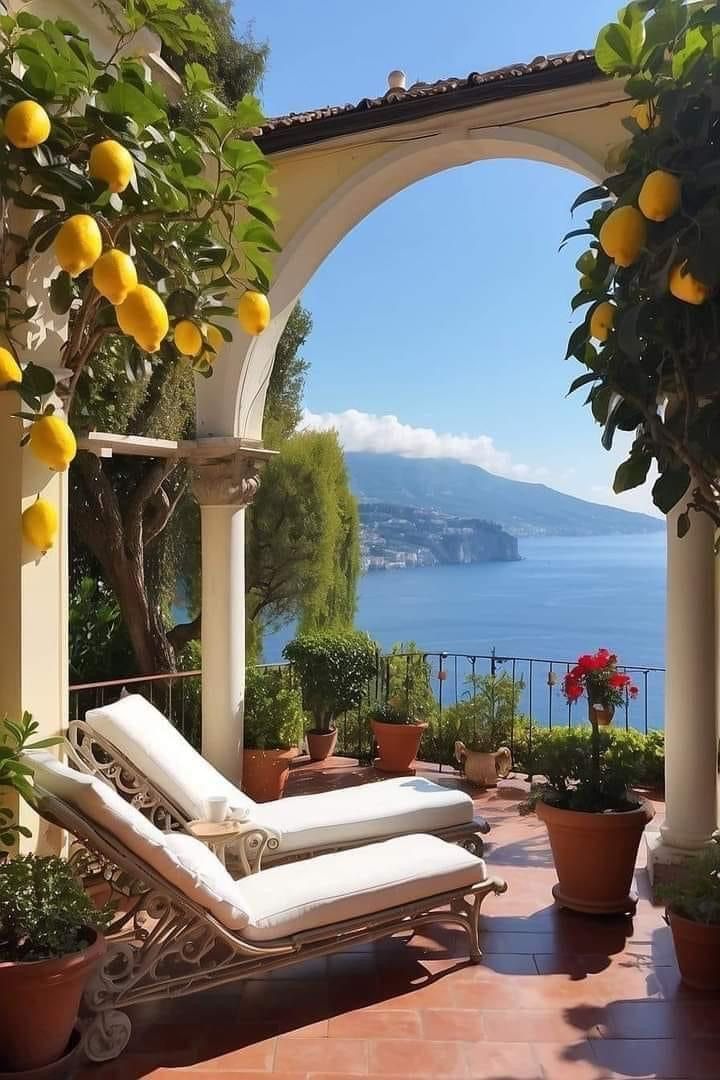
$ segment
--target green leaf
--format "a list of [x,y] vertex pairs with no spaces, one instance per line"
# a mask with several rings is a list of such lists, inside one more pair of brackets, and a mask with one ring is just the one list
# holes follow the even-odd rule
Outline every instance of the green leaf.
[[591,405],[591,411],[596,421],[601,424],[605,424],[607,418],[612,392],[611,388],[607,386],[600,386],[592,396]]
[[578,376],[571,384],[566,396],[568,396],[580,388],[588,384],[597,380],[599,376],[596,372],[590,371]]
[[185,83],[187,88],[190,93],[196,93],[212,89],[212,83],[206,68],[201,63],[189,63],[185,65],[184,74]]
[[632,38],[630,28],[619,23],[610,23],[601,30],[598,36],[595,48],[595,60],[601,71],[608,75],[620,75],[632,72],[635,62]]
[[18,27],[25,29],[36,29],[42,26],[42,20],[29,12],[25,11],[20,11],[16,17]]
[[659,476],[652,489],[653,500],[655,504],[663,513],[667,514],[685,494],[690,486],[690,474],[687,466],[682,465],[667,469]]
[[62,315],[66,314],[70,308],[73,298],[73,281],[69,274],[62,270],[53,280],[50,287],[50,304],[52,309],[55,314]]
[[570,337],[565,358],[567,359],[572,356],[582,360],[582,352],[589,339],[589,330],[585,322],[574,330]]
[[29,362],[23,370],[22,389],[27,390],[32,394],[38,397],[46,396],[54,391],[56,383],[54,375],[46,368],[36,364]]
[[613,485],[613,489],[616,495],[643,485],[646,481],[648,472],[652,462],[652,455],[646,452],[632,452],[628,459],[619,466],[616,472]]
[[101,107],[109,112],[123,116],[131,116],[141,129],[150,124],[155,124],[162,120],[166,115],[163,110],[159,108],[143,93],[129,82],[116,82],[111,88],[100,96],[99,102]]
[[672,59],[672,77],[679,81],[683,81],[690,73],[693,67],[704,53],[707,47],[707,43],[702,28],[693,28],[686,33],[683,47],[674,53]]

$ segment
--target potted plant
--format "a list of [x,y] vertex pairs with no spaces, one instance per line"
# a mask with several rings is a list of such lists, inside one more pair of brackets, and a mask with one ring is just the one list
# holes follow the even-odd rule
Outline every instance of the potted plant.
[[[80,1041],[72,1039],[82,992],[105,948],[102,932],[113,916],[109,908],[97,910],[76,879],[69,864],[61,858],[29,855],[5,859],[0,868],[0,1074],[38,1078],[69,1077]],[[26,713],[18,724],[5,718],[0,734],[0,787],[23,797],[31,806],[36,801],[31,783],[32,769],[22,757],[26,750],[44,748],[63,741],[57,738],[32,741],[39,725]],[[11,821],[12,811],[7,807],[1,810],[0,844],[11,847],[19,836],[30,837],[29,829]]]
[[656,895],[667,903],[666,917],[671,929],[678,964],[683,981],[694,989],[714,991],[720,990],[720,847],[714,845],[711,849],[691,859],[682,868],[682,875],[677,881],[658,886]]
[[369,716],[373,733],[378,749],[378,756],[374,762],[375,768],[383,772],[398,774],[414,774],[415,770],[413,764],[417,755],[422,737],[429,725],[411,713],[399,697],[395,696],[383,704],[375,706],[371,711]]
[[547,782],[536,795],[535,811],[546,824],[559,881],[552,892],[562,906],[586,913],[634,913],[635,901],[629,896],[637,852],[644,828],[654,815],[652,805],[629,790],[635,774],[635,762],[614,739],[613,734],[602,721],[635,690],[627,676],[617,671],[617,658],[603,648],[594,654],[581,656],[564,680],[564,693],[571,704],[584,694],[588,695],[590,731],[567,730],[564,747],[555,740],[537,740],[534,749],[532,768],[546,777]]
[[253,667],[247,669],[244,711],[244,743],[242,788],[255,801],[264,802],[281,798],[287,782],[291,760],[298,755],[303,732],[303,712],[300,693],[289,684],[286,673],[280,669]]
[[339,715],[359,705],[368,682],[377,672],[378,659],[376,646],[367,634],[352,630],[325,630],[300,635],[286,645],[283,654],[293,665],[301,687],[304,707],[312,716],[314,726],[305,732],[310,756],[313,761],[323,761],[333,753],[337,742],[336,721]]

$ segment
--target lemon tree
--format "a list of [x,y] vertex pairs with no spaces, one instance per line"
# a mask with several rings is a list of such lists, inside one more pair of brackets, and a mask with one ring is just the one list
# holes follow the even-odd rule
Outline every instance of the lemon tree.
[[617,470],[613,487],[617,493],[645,484],[653,463],[659,474],[651,492],[656,506],[666,513],[683,500],[677,528],[681,536],[691,527],[691,512],[706,512],[720,526],[720,99],[717,88],[720,71],[720,3],[683,4],[680,0],[637,0],[620,10],[617,21],[601,29],[596,45],[595,60],[604,73],[624,80],[628,96],[627,141],[611,155],[621,166],[600,185],[583,193],[572,207],[599,202],[586,227],[569,232],[566,241],[578,236],[586,237],[590,248],[577,261],[581,287],[572,302],[573,310],[584,310],[586,316],[571,336],[567,352],[587,369],[572,382],[571,393],[583,388],[594,419],[603,426],[602,443],[609,450],[618,430],[635,434],[629,456]]
[[[67,19],[43,20],[27,11],[0,17],[0,338],[0,378],[20,391],[31,451],[48,440],[33,438],[33,428],[54,412],[47,399],[56,391],[81,427],[92,400],[92,359],[106,346],[121,355],[128,380],[146,377],[159,362],[191,365],[198,374],[209,377],[222,342],[232,339],[232,318],[237,315],[243,332],[261,333],[270,317],[266,296],[276,249],[268,163],[251,137],[263,120],[258,104],[250,95],[228,107],[215,96],[206,70],[198,63],[185,64],[183,101],[192,101],[193,127],[188,127],[133,53],[134,32],[148,26],[178,55],[190,48],[212,54],[215,44],[204,21],[179,0],[137,0],[121,8],[100,2],[116,35],[116,48],[109,62],[98,59],[81,30]],[[26,278],[41,255],[55,264],[48,295],[55,315],[68,317],[68,334],[56,366],[71,371],[70,383],[57,385],[51,371],[32,362],[16,369],[36,308],[24,301]],[[43,457],[67,468],[67,435],[56,431],[58,446]]]

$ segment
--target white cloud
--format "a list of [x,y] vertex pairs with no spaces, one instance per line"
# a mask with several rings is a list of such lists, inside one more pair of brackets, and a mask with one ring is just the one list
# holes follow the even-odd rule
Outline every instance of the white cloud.
[[471,436],[439,433],[429,428],[419,428],[403,423],[394,415],[376,415],[351,409],[338,413],[314,413],[304,410],[301,428],[317,430],[335,429],[345,450],[379,453],[390,453],[411,458],[447,458],[484,468],[493,473],[515,479],[542,481],[548,479],[548,470],[542,467],[532,468],[524,464],[513,462],[510,454],[497,448],[491,437],[484,435]]
[[[588,486],[587,481],[573,465],[554,475],[544,466],[530,466],[512,461],[511,454],[496,447],[491,437],[486,435],[455,435],[402,423],[395,414],[377,415],[349,409],[342,412],[315,413],[304,410],[300,429],[337,430],[342,445],[348,451],[397,454],[404,457],[429,459],[446,458],[481,467],[492,473],[513,479],[544,483],[555,489],[582,499],[619,508],[661,516],[651,502],[650,483],[641,488],[616,497],[610,484]],[[612,472],[625,455],[619,445],[616,460],[608,458],[608,466]]]

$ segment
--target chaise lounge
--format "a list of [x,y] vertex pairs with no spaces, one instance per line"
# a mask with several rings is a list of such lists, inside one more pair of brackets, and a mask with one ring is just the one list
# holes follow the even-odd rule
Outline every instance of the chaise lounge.
[[483,818],[475,818],[472,799],[464,792],[417,777],[404,777],[322,793],[288,797],[268,803],[256,803],[206,761],[162,714],[141,695],[133,694],[86,713],[85,720],[72,722],[67,732],[76,762],[93,773],[104,777],[163,829],[186,829],[191,821],[206,817],[205,804],[209,796],[226,796],[231,817],[248,825],[232,851],[240,860],[243,872],[324,852],[340,850],[394,837],[421,832],[461,845],[480,857],[484,849],[481,834],[490,830]]
[[505,892],[505,882],[487,877],[484,862],[469,852],[429,835],[406,836],[268,869],[235,881],[217,858],[198,839],[181,832],[163,832],[103,780],[64,765],[44,750],[25,755],[32,769],[41,816],[71,833],[79,843],[71,858],[87,873],[88,861],[122,901],[114,926],[108,933],[108,949],[85,994],[84,1049],[92,1061],[110,1060],[122,1052],[131,1035],[131,1021],[124,1009],[135,1004],[193,993],[366,941],[437,921],[461,926],[468,933],[470,959],[479,963],[478,922],[481,902],[488,894]]

